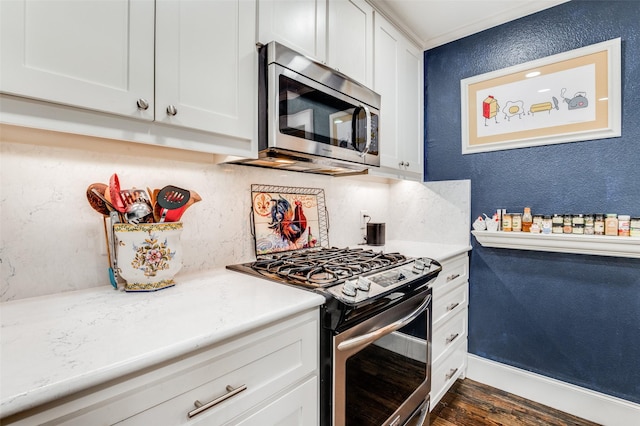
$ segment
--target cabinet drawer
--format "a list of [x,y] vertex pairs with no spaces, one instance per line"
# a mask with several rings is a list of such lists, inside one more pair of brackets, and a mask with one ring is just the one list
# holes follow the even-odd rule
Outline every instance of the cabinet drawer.
[[467,309],[465,309],[460,311],[447,321],[434,328],[432,343],[432,359],[434,362],[444,355],[442,354],[459,341],[467,339]]
[[433,306],[433,322],[435,328],[442,322],[446,321],[458,312],[468,306],[468,285],[466,282],[462,282],[448,292],[434,297]]
[[[262,404],[279,393],[305,379],[317,374],[318,358],[318,336],[319,328],[318,311],[314,309],[271,325],[262,327],[216,345],[196,351],[131,374],[61,400],[57,400],[7,419],[3,419],[2,424],[21,425],[45,424],[70,426],[126,424],[131,425],[150,424],[165,424],[172,425],[196,423],[203,419],[208,424],[223,424],[252,408]],[[228,393],[226,386],[238,387],[245,384],[247,389],[188,420],[187,413],[195,409],[194,401],[198,400],[205,404]]]
[[317,426],[319,421],[318,402],[318,379],[314,376],[305,382],[284,394],[272,402],[267,403],[266,405],[245,419],[240,419],[229,424],[237,426],[264,426],[268,425],[307,426]]
[[432,370],[431,405],[431,409],[436,406],[442,397],[457,379],[464,375],[467,362],[467,345],[466,338],[458,342],[452,349],[451,353],[446,357],[433,363]]
[[[193,416],[191,422],[204,422],[208,425],[221,425],[226,423],[316,370],[318,352],[317,339],[308,336],[317,336],[317,323],[306,323],[295,329],[254,342],[238,352],[230,353],[216,361],[190,371],[184,372],[143,392],[156,395],[154,399],[150,394],[148,400],[156,399],[159,404],[119,424],[124,425],[159,424],[184,424],[189,420],[188,413],[196,409],[195,401],[205,404],[219,398],[223,400],[214,406]],[[246,385],[246,389],[225,399],[222,399],[234,393],[229,387],[236,388]]]
[[465,253],[449,260],[442,262],[442,270],[432,285],[434,298],[444,294],[460,283],[468,281],[468,255]]

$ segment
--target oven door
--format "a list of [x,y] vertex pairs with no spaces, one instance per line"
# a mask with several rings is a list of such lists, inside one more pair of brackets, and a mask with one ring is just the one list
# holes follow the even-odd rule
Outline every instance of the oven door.
[[268,118],[268,148],[276,148],[373,166],[379,166],[378,137],[378,109],[315,81],[289,69],[274,63],[269,65],[268,70],[269,93]]
[[[419,409],[420,425],[428,412],[428,399],[430,390],[431,324],[431,289],[426,287],[422,291],[403,302],[339,334],[334,337],[334,373],[333,414],[335,426],[390,426],[403,425],[410,419],[415,422],[415,414]],[[402,327],[417,327],[426,329],[426,341],[402,332]],[[427,324],[414,324],[418,320]]]

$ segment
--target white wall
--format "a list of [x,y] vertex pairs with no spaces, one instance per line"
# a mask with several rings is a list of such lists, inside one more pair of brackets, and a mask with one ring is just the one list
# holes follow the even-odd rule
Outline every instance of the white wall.
[[[353,246],[363,240],[359,226],[359,211],[365,208],[376,222],[388,222],[387,239],[401,238],[413,241],[426,241],[431,238],[450,237],[441,233],[442,221],[461,219],[459,213],[450,217],[450,209],[434,206],[448,203],[442,193],[460,200],[458,210],[468,208],[468,181],[424,184],[409,182],[398,184],[370,177],[338,178],[233,165],[219,165],[213,155],[81,136],[2,125],[0,129],[0,263],[1,267],[0,302],[109,284],[107,272],[108,264],[101,216],[90,207],[86,199],[86,188],[90,183],[107,182],[112,173],[117,173],[123,188],[138,187],[160,188],[169,184],[197,191],[203,200],[190,208],[183,217],[184,228],[182,239],[184,267],[177,277],[184,274],[251,260],[255,258],[249,220],[251,202],[250,187],[252,183],[324,188],[330,222],[329,241],[335,247]],[[456,225],[464,227],[462,243],[468,242],[468,209],[465,222]]]

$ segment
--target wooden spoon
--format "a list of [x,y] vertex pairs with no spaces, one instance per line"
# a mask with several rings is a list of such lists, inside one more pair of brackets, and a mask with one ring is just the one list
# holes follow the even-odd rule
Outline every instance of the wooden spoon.
[[[109,216],[109,210],[103,198],[100,198],[99,194],[104,194],[107,189],[107,185],[102,183],[94,183],[89,185],[86,192],[86,195],[89,203],[93,209],[104,216]],[[95,189],[98,194],[93,191]]]

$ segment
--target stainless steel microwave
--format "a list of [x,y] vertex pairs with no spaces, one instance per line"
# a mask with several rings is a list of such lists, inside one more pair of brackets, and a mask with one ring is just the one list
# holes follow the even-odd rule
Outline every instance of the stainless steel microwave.
[[380,95],[335,70],[296,52],[277,42],[271,42],[259,48],[259,88],[258,133],[259,159],[241,160],[244,164],[322,174],[341,175],[365,173],[372,167],[378,167],[380,163],[378,128],[380,112]]

